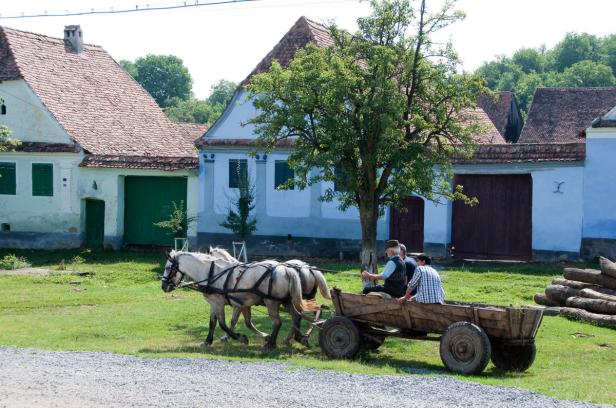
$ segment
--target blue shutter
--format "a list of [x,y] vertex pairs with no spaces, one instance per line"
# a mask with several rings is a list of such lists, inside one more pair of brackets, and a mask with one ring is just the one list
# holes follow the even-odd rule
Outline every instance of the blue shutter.
[[0,194],[9,195],[16,195],[16,167],[15,163],[0,162]]
[[53,196],[53,164],[32,163],[32,196]]

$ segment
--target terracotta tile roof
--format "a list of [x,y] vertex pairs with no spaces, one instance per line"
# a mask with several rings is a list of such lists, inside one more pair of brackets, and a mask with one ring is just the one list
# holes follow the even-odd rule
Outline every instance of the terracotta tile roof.
[[3,27],[0,30],[0,78],[9,79],[23,78],[58,122],[77,143],[90,154],[101,155],[191,157],[196,157],[196,152],[184,133],[168,119],[150,95],[99,46],[85,44],[83,52],[77,54],[67,41],[42,35]]
[[593,120],[603,115],[616,105],[616,87],[608,87],[604,88],[538,88],[535,93],[528,117],[521,134],[519,143],[556,143],[579,142],[581,138],[585,136],[585,129],[592,125]]
[[173,123],[179,131],[179,133],[186,143],[189,143],[193,145],[203,136],[210,126],[206,124],[194,123],[189,123],[182,122],[178,123]]
[[616,104],[613,109],[611,109],[608,113],[601,117],[596,119],[593,122],[592,127],[594,128],[611,127],[609,128],[616,127]]
[[468,122],[472,121],[478,124],[482,128],[481,132],[475,135],[474,138],[475,142],[479,144],[502,144],[506,143],[505,139],[497,129],[484,110],[478,107],[478,108],[470,110],[471,109],[465,111],[460,115],[468,116]]
[[483,110],[484,110],[493,123],[496,128],[503,137],[505,136],[507,126],[512,102],[515,97],[512,92],[506,91],[496,93],[495,98],[484,94],[480,95],[478,102],[478,106]]
[[14,150],[21,152],[30,152],[53,153],[77,153],[81,150],[78,145],[73,144],[55,143],[31,142],[21,142],[19,146]]
[[319,47],[333,46],[334,42],[328,27],[308,19],[302,15],[297,21],[272,50],[265,56],[248,76],[240,85],[246,85],[252,76],[267,71],[271,66],[273,61],[276,60],[284,67],[288,67],[290,63],[293,59],[298,49],[304,48],[309,43],[313,43]]
[[458,158],[453,161],[457,164],[480,164],[513,163],[546,162],[564,162],[581,161],[585,159],[585,151],[586,147],[585,143],[574,143],[546,144],[518,144],[481,145],[476,148],[474,155],[470,158]]
[[169,171],[197,169],[199,165],[197,157],[188,157],[148,156],[102,155],[86,155],[79,166],[84,167],[111,168],[150,169]]
[[[202,138],[196,142],[199,147],[258,147],[257,139],[222,139]],[[291,139],[285,139],[287,140],[282,140],[276,143],[276,147],[292,147],[295,142]]]

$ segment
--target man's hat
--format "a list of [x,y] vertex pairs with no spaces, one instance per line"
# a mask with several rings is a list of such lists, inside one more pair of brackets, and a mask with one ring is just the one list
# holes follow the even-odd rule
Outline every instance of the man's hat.
[[390,240],[386,241],[386,248],[392,248],[399,247],[399,245],[400,245],[398,240]]

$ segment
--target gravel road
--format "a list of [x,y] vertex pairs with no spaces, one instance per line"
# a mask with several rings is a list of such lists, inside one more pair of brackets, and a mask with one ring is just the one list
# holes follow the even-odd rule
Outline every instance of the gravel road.
[[459,407],[587,407],[596,405],[580,402],[562,401],[527,391],[509,387],[495,387],[461,381],[445,376],[384,376],[362,375],[305,369],[290,369],[288,365],[280,363],[249,363],[199,359],[146,359],[106,353],[80,352],[60,352],[0,347],[0,407],[190,407],[311,407]]

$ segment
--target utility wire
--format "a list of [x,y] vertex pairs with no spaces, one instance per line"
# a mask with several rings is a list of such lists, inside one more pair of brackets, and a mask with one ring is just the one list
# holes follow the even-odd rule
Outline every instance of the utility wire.
[[20,19],[29,18],[50,17],[73,16],[90,15],[113,14],[131,13],[147,11],[156,11],[198,7],[221,5],[226,5],[236,3],[258,2],[263,0],[222,0],[212,1],[195,0],[191,1],[185,1],[171,5],[160,6],[147,4],[143,5],[135,5],[135,8],[122,8],[118,9],[111,7],[108,9],[94,9],[72,12],[68,11],[64,12],[43,12],[28,14],[22,12],[21,14],[4,16],[0,13],[0,19]]

